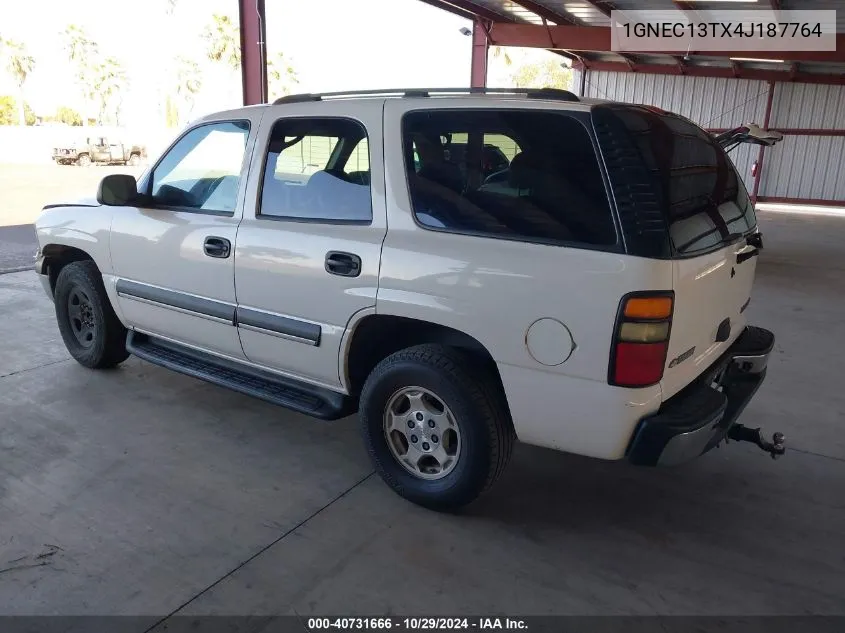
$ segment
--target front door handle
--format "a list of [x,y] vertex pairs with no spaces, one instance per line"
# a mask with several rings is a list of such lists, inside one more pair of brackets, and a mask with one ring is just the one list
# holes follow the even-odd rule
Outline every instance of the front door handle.
[[204,242],[204,252],[207,256],[217,258],[228,258],[231,252],[231,242],[227,239],[214,236],[208,236]]
[[361,259],[358,255],[346,252],[331,251],[326,254],[325,267],[326,271],[334,275],[349,277],[357,277],[361,272],[361,268],[362,264]]

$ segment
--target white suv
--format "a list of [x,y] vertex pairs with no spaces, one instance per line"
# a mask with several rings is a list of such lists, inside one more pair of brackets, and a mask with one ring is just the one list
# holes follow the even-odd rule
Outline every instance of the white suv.
[[131,176],[111,175],[102,180],[96,202],[49,205],[36,222],[40,251],[36,269],[55,303],[59,329],[72,356],[88,368],[112,367],[132,353],[143,359],[319,418],[334,419],[359,411],[365,444],[381,477],[402,496],[427,507],[447,509],[465,505],[494,482],[506,465],[515,439],[572,453],[645,465],[674,464],[693,459],[728,437],[755,442],[774,456],[783,452],[782,435],[772,442],[734,422],[763,380],[774,336],[745,322],[761,242],[752,205],[740,177],[717,140],[685,118],[648,107],[583,100],[564,90],[511,92],[413,91],[298,96],[206,117],[185,130],[137,183]]

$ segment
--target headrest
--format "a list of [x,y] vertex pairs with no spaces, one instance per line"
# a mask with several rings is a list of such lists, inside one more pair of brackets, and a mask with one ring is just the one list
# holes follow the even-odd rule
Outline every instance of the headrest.
[[518,189],[529,189],[534,186],[542,170],[541,166],[535,156],[529,152],[520,152],[511,161],[509,169],[509,183],[511,187]]

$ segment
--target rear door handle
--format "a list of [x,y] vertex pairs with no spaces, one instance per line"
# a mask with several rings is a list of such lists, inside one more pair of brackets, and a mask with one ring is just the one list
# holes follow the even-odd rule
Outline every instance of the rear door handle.
[[325,261],[325,270],[331,274],[340,276],[351,277],[356,277],[360,274],[362,265],[361,258],[357,255],[346,252],[331,251],[327,253]]
[[204,252],[207,256],[217,258],[228,258],[231,252],[231,242],[227,239],[214,236],[205,237],[204,246]]

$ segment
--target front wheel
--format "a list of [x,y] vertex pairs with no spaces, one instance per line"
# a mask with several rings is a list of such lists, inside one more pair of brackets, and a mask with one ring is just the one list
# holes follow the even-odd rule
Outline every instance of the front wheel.
[[131,166],[136,166],[140,165],[140,156],[137,154],[132,154],[129,159],[128,164]]
[[82,167],[89,167],[91,164],[91,158],[87,154],[80,156],[77,160],[77,164]]
[[110,368],[119,364],[129,356],[125,346],[126,330],[117,317],[110,303],[99,270],[91,260],[70,263],[61,270],[57,278],[54,299],[58,326],[66,347],[73,358],[83,366],[94,369]]
[[383,360],[368,377],[361,394],[360,413],[364,441],[377,472],[394,491],[414,503],[436,510],[454,510],[469,503],[493,484],[503,471],[511,453],[515,436],[501,389],[486,367],[455,349],[439,345],[421,345],[400,351]]

